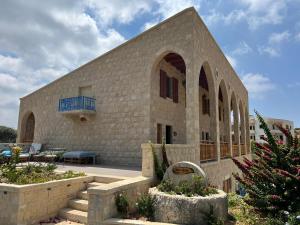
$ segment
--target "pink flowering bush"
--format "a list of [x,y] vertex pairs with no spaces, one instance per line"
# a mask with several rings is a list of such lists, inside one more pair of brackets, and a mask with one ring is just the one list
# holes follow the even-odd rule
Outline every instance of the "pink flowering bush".
[[249,196],[247,199],[247,203],[251,205],[262,213],[274,215],[283,215],[287,213],[295,213],[300,211],[300,149],[299,140],[291,135],[290,131],[285,129],[281,125],[276,125],[287,138],[287,143],[285,144],[280,143],[271,133],[267,125],[259,114],[256,113],[266,135],[266,144],[255,143],[253,149],[254,154],[256,155],[252,161],[251,161],[246,158],[241,162],[236,159],[232,159],[237,166],[242,171],[242,175],[234,174],[235,177],[244,187]]

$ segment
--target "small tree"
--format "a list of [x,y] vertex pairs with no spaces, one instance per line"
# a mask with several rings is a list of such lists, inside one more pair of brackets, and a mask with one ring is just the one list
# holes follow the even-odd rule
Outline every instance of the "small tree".
[[267,137],[264,144],[255,143],[253,151],[256,156],[252,162],[246,158],[241,162],[233,158],[233,161],[242,172],[242,176],[235,174],[234,176],[245,188],[249,196],[247,203],[253,206],[260,211],[267,214],[275,214],[287,211],[292,213],[300,210],[300,147],[297,138],[293,138],[289,130],[284,129],[281,125],[275,124],[279,129],[287,138],[287,143],[284,145],[274,138],[262,117],[256,112],[257,117]]
[[17,134],[16,130],[13,129],[8,127],[2,126],[0,126],[0,142],[5,143],[15,143],[16,141]]

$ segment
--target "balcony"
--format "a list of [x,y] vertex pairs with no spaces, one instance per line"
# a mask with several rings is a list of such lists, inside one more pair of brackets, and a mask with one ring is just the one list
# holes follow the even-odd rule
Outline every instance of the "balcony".
[[76,96],[78,97],[73,97],[61,99],[59,101],[59,106],[58,110],[60,113],[67,114],[92,114],[96,112],[95,103],[95,99],[90,97],[82,96]]
[[239,155],[239,145],[235,144],[232,145],[233,157],[238,157]]
[[212,161],[217,160],[217,150],[214,142],[206,141],[201,141],[200,146],[200,160],[201,162]]
[[220,153],[221,155],[220,154],[221,159],[227,158],[231,157],[231,155],[229,143],[222,142],[221,144],[220,142]]

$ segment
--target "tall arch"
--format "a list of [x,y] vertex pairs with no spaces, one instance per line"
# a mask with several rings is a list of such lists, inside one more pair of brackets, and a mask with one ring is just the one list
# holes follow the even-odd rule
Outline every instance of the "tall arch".
[[211,69],[208,63],[204,62],[199,72],[199,94],[198,92],[199,100],[199,114],[200,148],[200,161],[218,160],[217,141],[217,123],[216,116],[217,106],[215,88],[213,76]]
[[155,60],[154,65],[151,75],[151,102],[150,106],[151,140],[155,143],[160,143],[164,142],[167,144],[186,144],[186,90],[185,86],[186,74],[186,66],[185,61],[181,55],[173,51],[165,51]]
[[239,151],[240,137],[239,139],[240,134],[239,129],[239,117],[238,106],[235,94],[233,91],[231,95],[230,106],[230,121],[231,127],[230,125],[231,130],[232,148],[232,156],[235,157],[240,155]]
[[245,118],[244,109],[242,101],[240,101],[239,104],[239,114],[240,118],[239,123],[240,135],[240,142],[241,154],[244,155],[246,154],[246,136],[245,131],[246,133],[245,122]]
[[22,121],[21,134],[21,142],[26,143],[32,143],[34,139],[35,123],[35,117],[33,113],[34,112],[30,112],[26,114],[25,115]]
[[230,110],[228,94],[226,86],[224,80],[221,80],[218,91],[218,111],[219,127],[220,147],[220,157],[223,158],[229,157],[231,155],[230,148]]

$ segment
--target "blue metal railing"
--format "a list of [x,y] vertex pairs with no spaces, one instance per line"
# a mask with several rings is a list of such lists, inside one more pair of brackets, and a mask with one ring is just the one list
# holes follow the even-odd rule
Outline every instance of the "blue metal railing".
[[94,111],[96,110],[95,105],[95,99],[90,97],[83,96],[79,96],[77,97],[73,97],[61,99],[59,101],[59,112],[64,112],[76,110],[89,110]]

